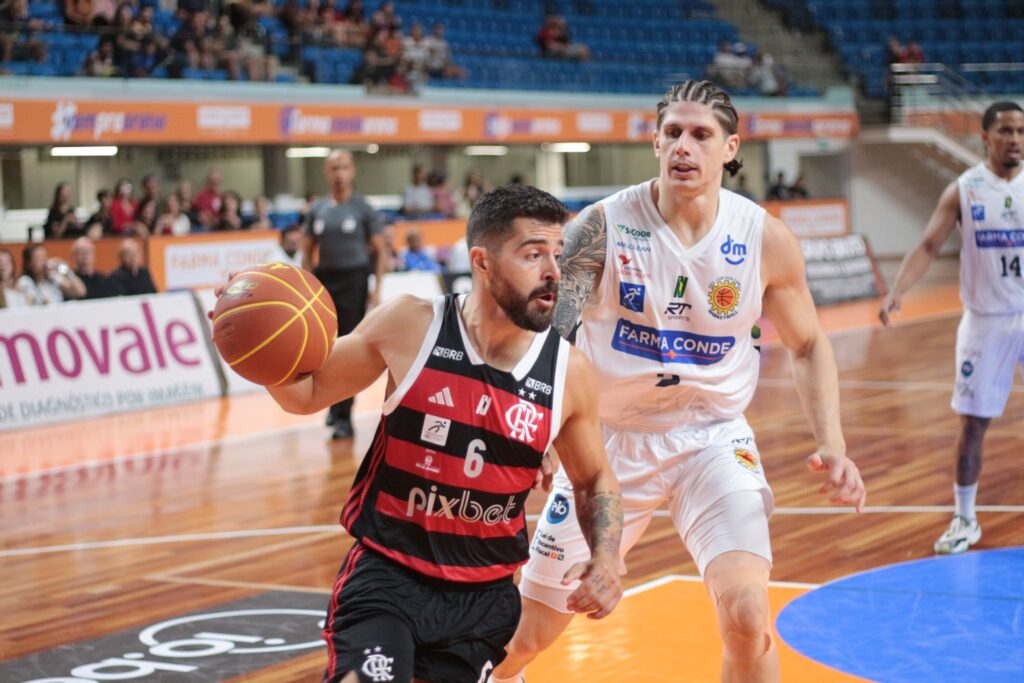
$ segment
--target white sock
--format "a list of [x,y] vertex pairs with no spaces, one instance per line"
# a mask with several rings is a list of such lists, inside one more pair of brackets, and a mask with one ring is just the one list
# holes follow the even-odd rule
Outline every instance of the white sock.
[[977,482],[973,485],[965,486],[954,484],[955,504],[955,513],[973,521],[976,519],[975,505],[978,486]]
[[521,683],[523,679],[522,678],[522,671],[515,673],[512,677],[506,678],[499,678],[493,675],[492,673],[488,683]]

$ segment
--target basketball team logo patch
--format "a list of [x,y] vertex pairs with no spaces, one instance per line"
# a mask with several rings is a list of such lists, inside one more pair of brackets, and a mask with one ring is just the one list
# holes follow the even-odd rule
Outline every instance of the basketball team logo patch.
[[733,451],[737,461],[748,470],[756,471],[758,466],[758,458],[756,454],[746,449],[738,448]]
[[719,319],[728,319],[736,315],[736,310],[740,300],[741,287],[738,281],[729,277],[721,277],[712,282],[708,289],[709,313]]

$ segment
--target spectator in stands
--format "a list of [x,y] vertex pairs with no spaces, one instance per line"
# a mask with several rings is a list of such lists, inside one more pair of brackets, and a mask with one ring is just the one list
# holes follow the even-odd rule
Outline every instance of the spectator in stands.
[[195,195],[192,205],[198,214],[200,224],[207,229],[213,229],[219,222],[222,203],[222,174],[218,171],[212,168],[208,173],[205,186]]
[[471,269],[468,245],[465,237],[461,237],[451,248],[448,253],[445,265],[445,271],[449,273],[470,273]]
[[410,34],[403,39],[403,57],[407,66],[410,81],[417,87],[422,85],[428,80],[427,65],[429,53],[429,44],[425,37],[422,25],[417,23],[411,27]]
[[362,0],[351,0],[341,15],[344,27],[341,31],[341,41],[343,46],[354,47],[362,49],[366,46],[371,31],[371,27],[365,16]]
[[424,249],[421,235],[418,229],[410,226],[405,233],[407,249],[399,253],[405,271],[423,271],[440,273],[441,269],[434,257]]
[[759,51],[754,58],[749,74],[749,85],[757,90],[760,95],[773,96],[783,94],[780,78],[775,66],[773,56],[763,51]]
[[769,185],[769,188],[767,194],[767,199],[780,201],[788,199],[789,195],[788,187],[785,182],[784,173],[780,171],[777,174],[775,182]]
[[541,51],[542,56],[547,57],[578,60],[582,61],[590,59],[589,47],[585,44],[572,42],[565,17],[560,15],[547,15],[543,25],[536,35],[535,40]]
[[106,27],[112,24],[117,7],[116,0],[91,0],[92,14],[90,21],[91,25],[95,27]]
[[99,43],[96,50],[89,54],[84,63],[83,68],[84,75],[92,77],[111,77],[119,75],[119,70],[115,58],[115,53],[113,39],[109,38],[104,38]]
[[187,179],[183,179],[178,182],[175,190],[175,194],[179,201],[182,210],[189,219],[193,233],[204,229],[199,220],[199,215],[193,204],[193,194],[191,181]]
[[14,256],[8,249],[0,248],[0,309],[9,308],[20,308],[28,305],[27,297],[16,287],[16,269]]
[[140,198],[140,202],[147,199],[151,199],[159,203],[160,199],[160,186],[156,174],[152,173],[146,173],[140,181],[140,186],[142,194]]
[[148,237],[154,233],[156,227],[158,204],[156,200],[151,198],[144,198],[138,202],[135,210],[133,222],[130,229],[127,234],[142,238]]
[[809,199],[809,194],[804,177],[802,175],[798,175],[794,182],[787,188],[788,199]]
[[176,194],[171,194],[166,197],[162,204],[162,210],[156,221],[154,234],[180,236],[189,234],[192,230],[192,224],[187,214],[182,211],[181,203]]
[[85,293],[85,286],[64,261],[57,259],[48,259],[44,244],[35,243],[25,247],[23,254],[23,273],[17,282],[17,288],[25,297],[29,305],[45,305],[83,297]]
[[299,267],[303,267],[303,246],[304,238],[301,226],[297,225],[292,225],[281,231],[279,243],[272,254],[267,260],[271,262],[276,262],[287,263]]
[[456,203],[451,189],[447,183],[447,177],[444,171],[436,169],[428,174],[427,183],[430,188],[432,200],[432,209],[433,213],[449,218],[455,217],[456,209]]
[[157,291],[148,269],[142,265],[142,253],[138,241],[133,239],[127,239],[122,242],[118,253],[119,267],[110,274],[110,278],[119,289],[120,294],[125,295],[151,294]]
[[44,236],[48,239],[74,238],[82,234],[83,230],[75,215],[76,210],[71,201],[71,186],[65,182],[61,182],[56,185],[49,211],[44,224]]
[[219,220],[214,229],[218,231],[229,231],[240,230],[245,227],[240,213],[241,205],[241,199],[237,192],[232,191],[228,191],[223,194]]
[[136,206],[133,200],[133,186],[130,180],[126,178],[120,178],[114,188],[114,198],[111,210],[112,229],[114,234],[121,234],[130,230],[134,221]]
[[426,65],[428,75],[432,78],[455,79],[465,79],[465,71],[459,66],[453,63],[451,56],[451,47],[445,37],[445,26],[441,23],[435,23],[432,27],[432,33],[426,40],[428,44],[428,54]]
[[723,39],[714,57],[713,62],[708,71],[712,79],[724,86],[732,88],[746,88],[748,80],[748,73],[752,65],[750,58],[746,55],[746,44],[738,42],[734,45]]
[[903,54],[903,62],[910,64],[920,64],[925,62],[925,55],[922,49],[918,43],[914,41],[909,41]]
[[92,239],[97,239],[103,235],[110,235],[114,233],[111,211],[113,203],[113,196],[109,189],[102,189],[97,192],[96,197],[98,204],[97,210],[90,216],[86,222],[86,235]]
[[483,177],[479,170],[474,169],[469,171],[465,178],[462,196],[465,204],[465,209],[466,216],[471,211],[480,197],[491,190],[492,186]]
[[383,249],[385,256],[384,272],[393,272],[403,270],[403,263],[395,245],[396,230],[393,222],[388,222],[383,226],[381,234],[382,238]]
[[74,272],[82,282],[85,288],[84,299],[94,299],[118,296],[120,292],[116,284],[107,276],[95,270],[95,245],[89,237],[79,237],[73,244],[71,252],[72,263]]
[[28,0],[8,0],[5,6],[0,3],[0,23],[8,25],[0,33],[0,60],[5,61],[23,61],[46,62],[46,44],[36,36],[35,32],[47,29],[44,20],[30,18]]
[[401,26],[401,18],[397,15],[393,2],[388,1],[382,3],[376,12],[374,12],[370,19],[371,30],[376,32],[398,30]]
[[261,195],[256,197],[253,204],[253,215],[243,221],[245,229],[262,230],[269,230],[275,228],[271,219],[271,204],[267,197]]
[[427,172],[421,164],[415,164],[412,169],[412,182],[403,189],[403,203],[401,213],[407,216],[417,216],[432,212],[434,206],[430,188],[427,183]]
[[91,0],[64,0],[63,7],[63,13],[65,25],[73,27],[83,27],[90,24],[93,11]]

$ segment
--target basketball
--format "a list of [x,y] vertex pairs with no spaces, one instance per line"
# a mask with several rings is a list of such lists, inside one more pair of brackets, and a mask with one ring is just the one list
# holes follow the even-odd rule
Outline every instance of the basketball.
[[235,275],[226,286],[213,311],[213,342],[224,361],[243,378],[260,385],[271,386],[283,384],[321,368],[329,355],[337,334],[337,316],[333,303],[324,286],[308,271],[284,263],[269,263],[258,265]]

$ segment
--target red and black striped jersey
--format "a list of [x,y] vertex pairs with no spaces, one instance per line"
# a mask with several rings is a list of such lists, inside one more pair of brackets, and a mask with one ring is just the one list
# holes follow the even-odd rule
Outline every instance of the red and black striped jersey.
[[507,578],[529,558],[524,506],[543,456],[559,430],[569,346],[552,328],[537,334],[525,354],[510,373],[486,365],[471,345],[460,317],[458,295],[448,295],[434,300],[434,318],[409,373],[384,404],[378,429],[341,513],[341,524],[366,546],[427,577],[463,583],[485,583]]

